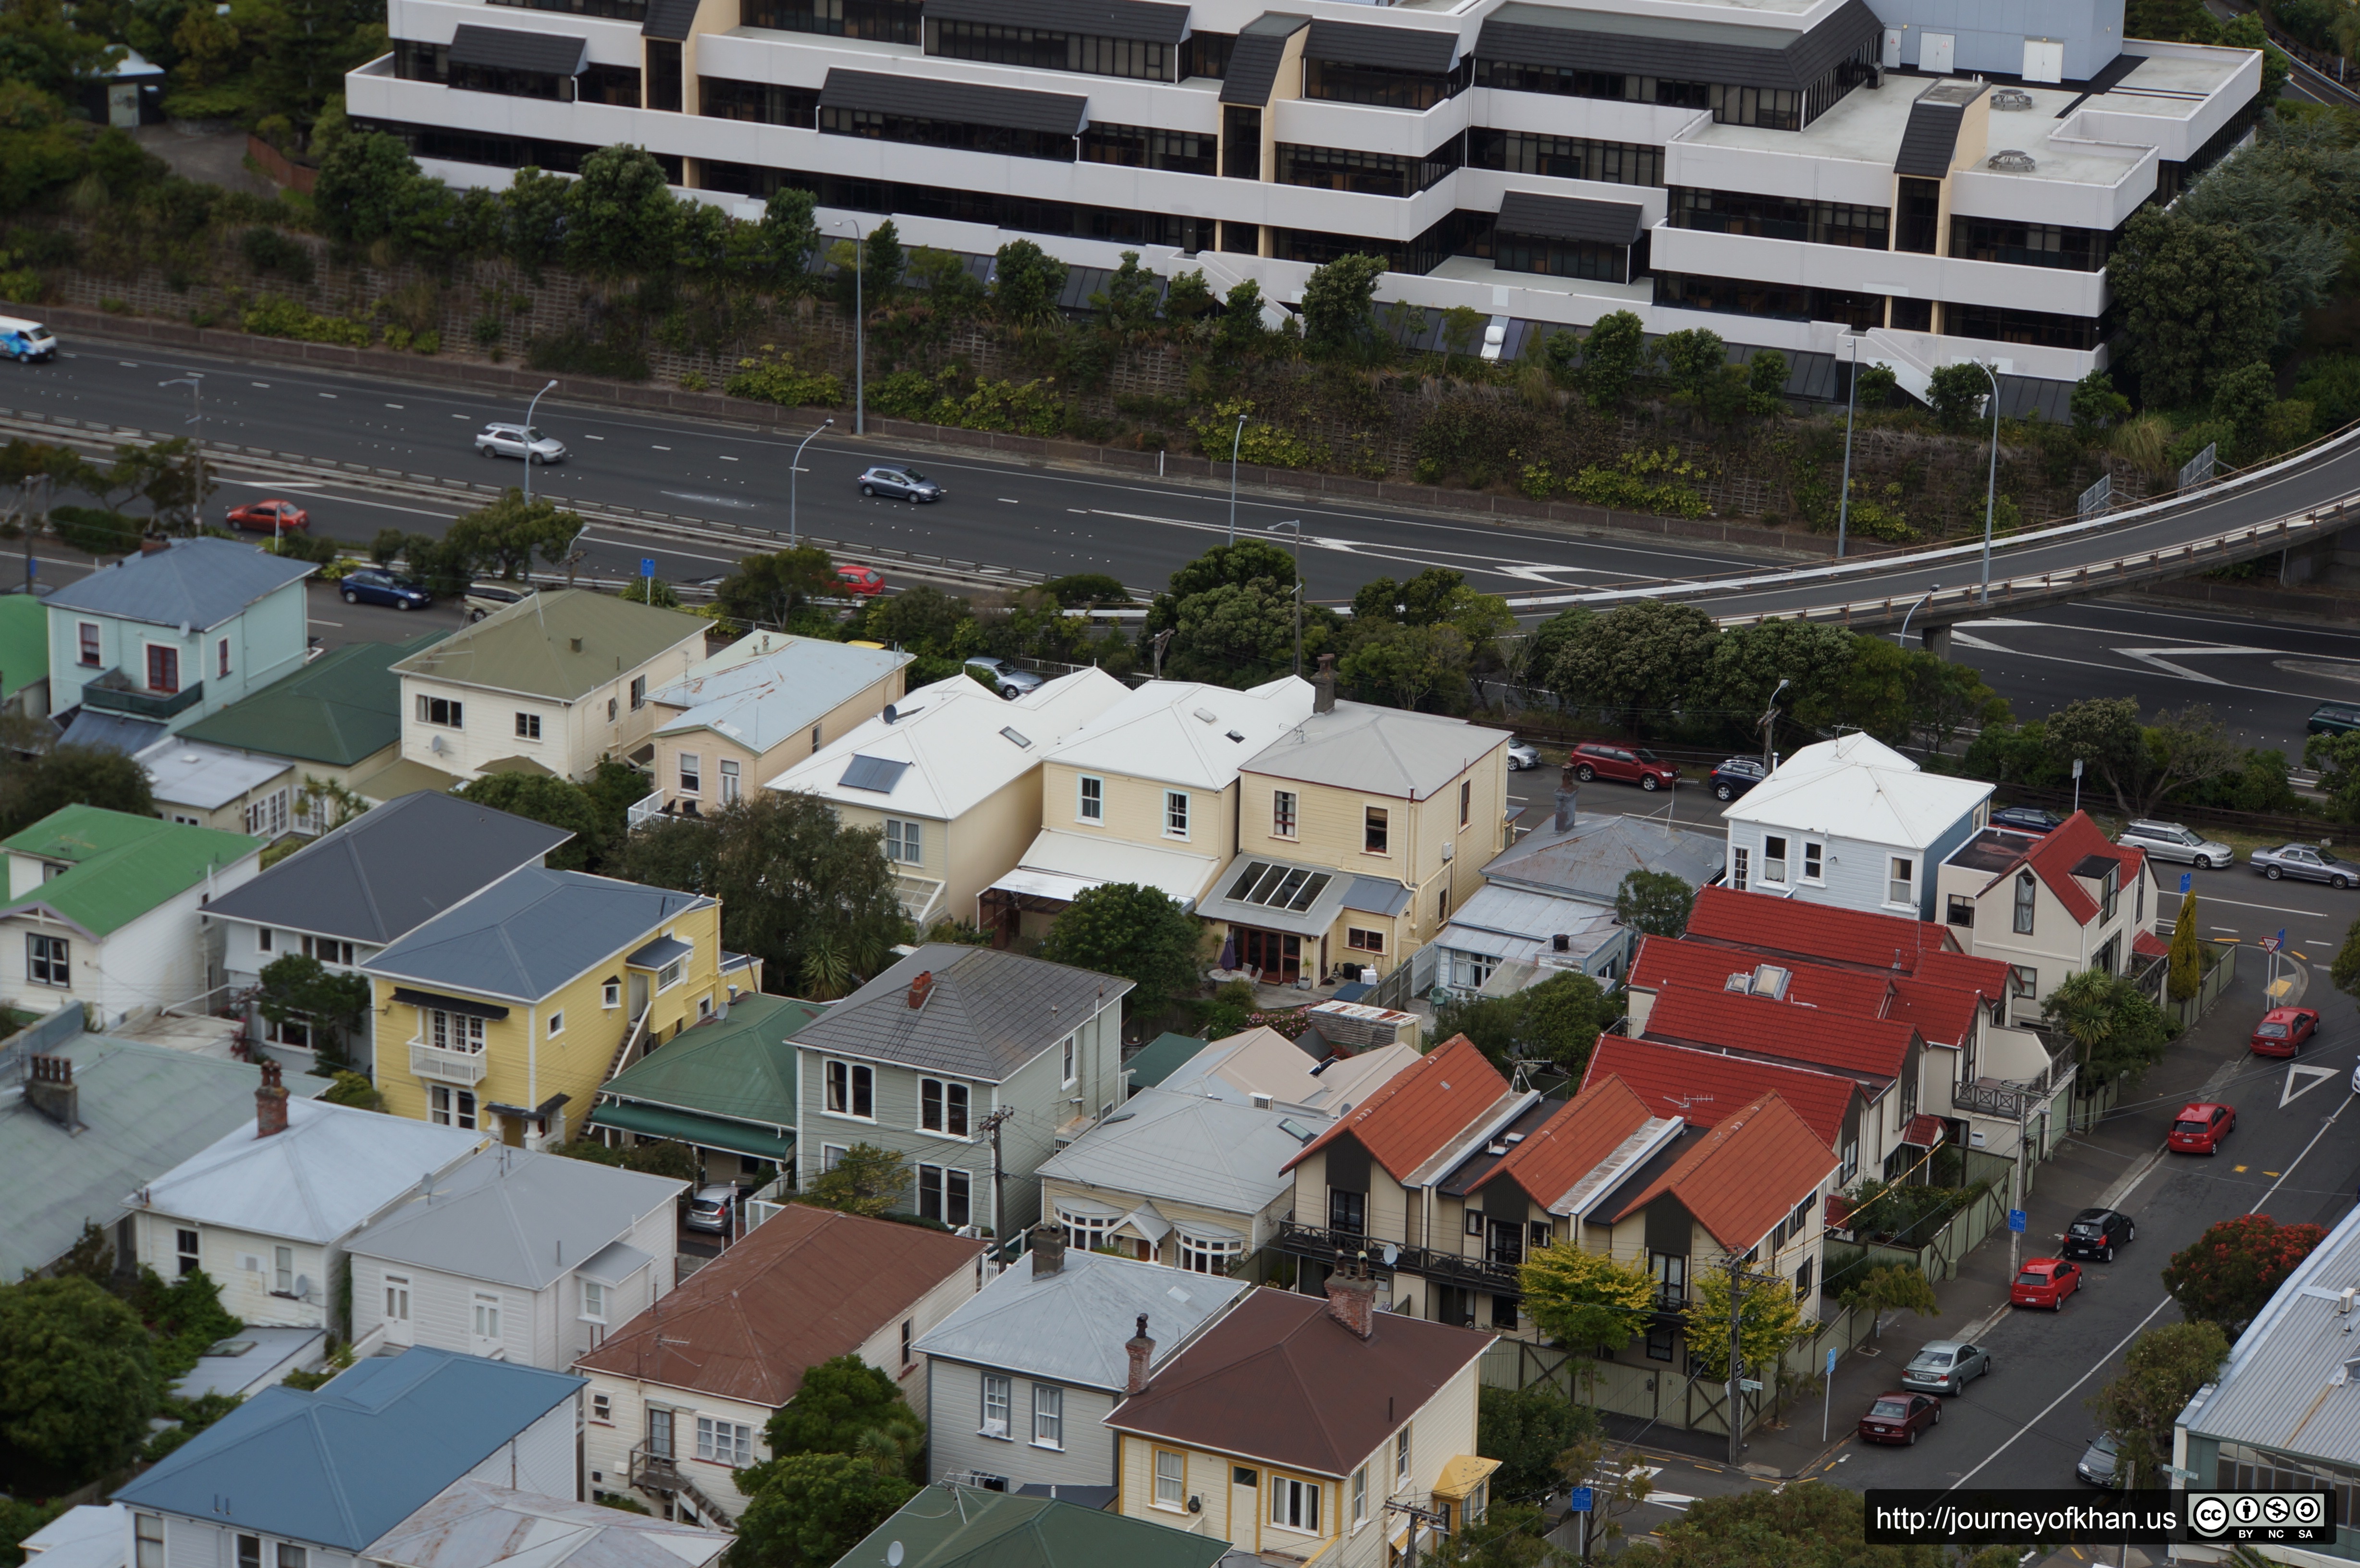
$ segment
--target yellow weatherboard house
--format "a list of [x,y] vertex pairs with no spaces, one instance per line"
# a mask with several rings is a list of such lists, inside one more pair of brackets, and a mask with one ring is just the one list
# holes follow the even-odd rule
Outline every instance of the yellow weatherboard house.
[[392,1113],[456,1127],[497,1130],[503,1141],[530,1148],[562,1140],[587,1117],[598,1086],[623,1064],[725,1006],[733,990],[759,990],[759,963],[720,949],[720,905],[709,898],[537,866],[523,867],[400,939],[361,967],[371,980],[377,1083]]

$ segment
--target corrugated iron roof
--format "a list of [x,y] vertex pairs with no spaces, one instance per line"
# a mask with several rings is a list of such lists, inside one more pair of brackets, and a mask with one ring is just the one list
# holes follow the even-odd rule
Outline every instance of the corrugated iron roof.
[[1465,1035],[1456,1036],[1386,1082],[1347,1116],[1286,1163],[1288,1170],[1341,1137],[1351,1136],[1395,1179],[1404,1181],[1437,1153],[1463,1137],[1509,1093],[1509,1083]]
[[1838,1163],[1835,1154],[1775,1093],[1770,1093],[1725,1116],[1652,1183],[1621,1204],[1616,1220],[1638,1211],[1660,1193],[1669,1192],[1727,1249],[1741,1251],[1761,1242],[1786,1214],[1811,1193]]
[[1580,1092],[1566,1102],[1468,1189],[1473,1192],[1500,1179],[1513,1181],[1535,1203],[1546,1208],[1557,1203],[1653,1116],[1643,1099],[1615,1076],[1591,1073]]
[[[998,1083],[1054,1046],[1104,1007],[1118,1006],[1132,982],[1011,952],[927,942],[795,1033],[796,1046],[945,1072]],[[908,1005],[912,984],[923,973],[932,975],[921,1007]]]
[[1648,1038],[1708,1046],[1843,1072],[1882,1087],[1903,1073],[1917,1030],[1907,1023],[1835,1016],[1817,1008],[1753,995],[1674,988],[1660,993],[1650,1010],[1644,1033]]
[[1837,1073],[1607,1034],[1599,1039],[1586,1073],[1585,1084],[1612,1075],[1641,1099],[1655,1116],[1680,1118],[1699,1127],[1712,1127],[1734,1109],[1774,1092],[1832,1149],[1839,1148],[1852,1102],[1864,1097],[1857,1080]]
[[1036,1273],[1037,1250],[1010,1266],[920,1339],[916,1347],[926,1355],[1118,1393],[1125,1388],[1129,1373],[1128,1343],[1140,1314],[1148,1316],[1147,1334],[1157,1343],[1150,1368],[1160,1367],[1251,1288],[1244,1280],[1178,1270],[1154,1263],[1068,1247],[1057,1272]]
[[39,601],[47,609],[76,611],[158,626],[208,629],[232,618],[256,601],[313,574],[318,566],[267,553],[256,545],[225,539],[191,538],[167,540],[163,549],[126,556],[113,566],[91,572]]

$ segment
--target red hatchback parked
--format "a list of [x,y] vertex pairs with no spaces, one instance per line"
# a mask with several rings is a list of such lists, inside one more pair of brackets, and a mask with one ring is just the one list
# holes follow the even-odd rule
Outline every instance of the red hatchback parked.
[[1677,784],[1678,769],[1646,749],[1618,746],[1602,743],[1583,743],[1571,748],[1569,757],[1578,779],[1585,783],[1598,778],[1638,784],[1649,792]]
[[2233,1107],[2216,1103],[2197,1103],[2186,1105],[2175,1116],[2166,1146],[2172,1151],[2216,1155],[2221,1142],[2235,1126],[2236,1113]]
[[1938,1400],[1927,1394],[1895,1391],[1877,1396],[1858,1424],[1859,1436],[1865,1442],[1915,1444],[1921,1431],[1939,1422],[1942,1413]]
[[2294,1057],[2317,1030],[2320,1023],[2320,1013],[2308,1007],[2282,1007],[2269,1009],[2255,1028],[2249,1043],[2252,1052],[2277,1057]]
[[2046,1308],[2060,1312],[2065,1301],[2082,1282],[2082,1271],[2076,1263],[2059,1258],[2035,1258],[2027,1260],[2011,1284],[2011,1305]]

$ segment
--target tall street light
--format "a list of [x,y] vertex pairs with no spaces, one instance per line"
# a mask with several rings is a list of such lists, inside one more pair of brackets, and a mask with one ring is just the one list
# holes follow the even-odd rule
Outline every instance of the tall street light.
[[526,468],[523,498],[528,508],[531,502],[532,472],[535,462],[535,446],[539,438],[533,421],[539,400],[559,384],[552,378],[530,400],[524,432],[524,442]]
[[1843,467],[1842,487],[1840,495],[1839,531],[1836,557],[1839,561],[1845,557],[1848,517],[1849,488],[1854,422],[1856,414],[1858,365],[1858,345],[1866,329],[1854,328],[1845,334],[1852,348],[1852,374],[1849,379],[1847,419]]
[[1243,428],[1247,419],[1246,414],[1240,414],[1233,437],[1232,477],[1228,542],[1233,546],[1236,541],[1236,517],[1238,466]]
[[1986,522],[1982,557],[1980,603],[1988,605],[1995,502],[1996,459],[1999,435],[2000,400],[1996,373],[1991,366],[1982,362],[1972,362],[1991,381],[1992,435],[1991,451],[1987,483]]
[[856,287],[856,376],[855,436],[865,436],[865,310],[863,279],[865,238],[858,227],[857,218],[830,220],[845,223],[854,236]]
[[1939,583],[1929,583],[1928,590],[1911,604],[1906,612],[1898,637],[1899,645],[1906,648],[1906,641],[1907,626],[1917,608],[1924,606],[1940,589]]
[[1293,531],[1293,550],[1295,572],[1294,602],[1294,674],[1300,678],[1302,667],[1302,618],[1303,582],[1300,572],[1300,547],[1302,539],[1302,523],[1299,518],[1271,525],[1274,528],[1287,528]]
[[204,494],[204,462],[202,453],[202,373],[191,372],[182,376],[158,382],[159,387],[187,385],[191,388],[192,414],[187,422],[193,427],[193,468],[191,522],[192,531],[202,528]]
[[823,424],[805,436],[796,448],[791,463],[790,477],[790,549],[796,548],[798,541],[796,512],[796,476],[800,474],[801,459],[804,447],[823,430],[835,423],[831,417],[824,419]]

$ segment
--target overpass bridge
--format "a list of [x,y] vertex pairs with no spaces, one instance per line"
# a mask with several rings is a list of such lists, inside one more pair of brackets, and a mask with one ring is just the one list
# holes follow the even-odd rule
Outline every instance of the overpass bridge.
[[1983,540],[1878,554],[1840,562],[1513,597],[1515,610],[1550,611],[1580,604],[1604,611],[1643,597],[1695,604],[1726,627],[1798,618],[1870,631],[1919,627],[1929,650],[1947,653],[1950,625],[2004,609],[2019,611],[2193,573],[2316,544],[2360,520],[2360,424],[2287,457],[2183,495],[2078,521],[2042,525],[1985,545]]

